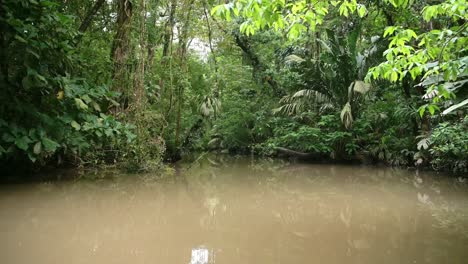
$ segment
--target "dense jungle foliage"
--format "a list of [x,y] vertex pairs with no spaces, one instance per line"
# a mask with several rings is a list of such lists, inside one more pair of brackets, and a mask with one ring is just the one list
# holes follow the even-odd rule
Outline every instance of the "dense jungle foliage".
[[174,161],[189,152],[214,151],[274,156],[283,155],[318,161],[355,161],[403,166],[415,166],[462,172],[468,171],[468,128],[467,105],[468,59],[467,0],[344,0],[340,1],[318,0],[245,0],[223,1],[201,0],[0,0],[0,165],[4,168],[42,168],[46,166],[118,164],[132,171],[157,169],[164,160]]

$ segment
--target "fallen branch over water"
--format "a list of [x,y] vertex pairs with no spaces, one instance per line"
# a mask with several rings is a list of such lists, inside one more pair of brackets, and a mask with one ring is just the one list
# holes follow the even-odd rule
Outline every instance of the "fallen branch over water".
[[281,147],[276,147],[276,150],[281,153],[285,154],[289,156],[292,156],[300,158],[311,158],[315,155],[312,153],[306,153],[293,150]]

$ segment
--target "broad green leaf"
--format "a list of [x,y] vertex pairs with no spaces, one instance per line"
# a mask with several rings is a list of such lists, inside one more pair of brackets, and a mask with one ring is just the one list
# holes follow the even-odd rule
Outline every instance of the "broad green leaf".
[[361,5],[359,5],[358,8],[358,13],[359,17],[363,18],[367,13],[367,10],[365,6]]
[[23,137],[16,138],[15,141],[15,145],[20,149],[26,151],[28,148],[29,143],[31,142],[30,138],[26,136],[21,136]]
[[27,153],[29,159],[34,163],[37,159],[32,153]]
[[75,102],[78,107],[82,109],[87,110],[88,108],[88,106],[84,103],[82,99],[78,98],[75,98]]
[[391,26],[389,27],[388,27],[385,29],[384,34],[383,36],[385,37],[389,35],[393,35],[394,31],[395,31],[396,27]]
[[211,14],[212,16],[216,14],[218,17],[224,10],[224,5],[219,5],[214,7],[213,7],[211,11]]
[[93,107],[96,111],[101,112],[101,108],[98,103],[97,103],[93,101],[92,104]]
[[42,138],[42,143],[44,147],[45,151],[50,152],[55,152],[55,151],[60,145],[56,142],[50,139],[45,137],[46,138]]
[[419,113],[420,117],[423,117],[424,114],[427,106],[428,105],[424,105],[419,108]]
[[428,105],[428,109],[430,114],[433,115],[434,115],[435,111],[435,109],[434,105]]
[[81,125],[75,121],[74,120],[71,122],[71,126],[77,130],[79,131],[81,129]]

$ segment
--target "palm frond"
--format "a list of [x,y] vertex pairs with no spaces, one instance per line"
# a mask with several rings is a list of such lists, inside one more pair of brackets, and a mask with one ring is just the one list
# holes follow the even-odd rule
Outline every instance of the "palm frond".
[[352,126],[353,120],[352,112],[350,102],[346,103],[342,110],[340,115],[342,122],[344,125],[346,129],[348,129]]
[[315,90],[309,89],[304,89],[302,90],[301,90],[292,95],[292,98],[298,98],[302,97],[305,99],[312,101],[312,102],[317,104],[322,103],[329,103],[332,101],[331,98],[324,94]]
[[289,115],[294,115],[308,110],[314,108],[319,109],[320,112],[330,109],[332,109],[336,106],[333,103],[331,98],[324,94],[314,90],[310,89],[305,89],[297,92],[290,96],[285,96],[280,100],[281,106],[273,110],[274,114],[281,113]]
[[281,106],[277,108],[273,109],[273,114],[278,114],[280,113],[288,115],[294,115],[300,113],[304,107],[304,105],[300,102],[295,102],[291,103],[288,103]]
[[305,59],[302,58],[296,55],[292,54],[293,55],[290,55],[286,57],[285,58],[285,63],[289,64],[296,63],[300,63],[305,62]]
[[200,112],[203,116],[208,117],[212,116],[219,112],[221,108],[221,104],[220,100],[214,97],[206,96],[205,96],[202,103],[200,107]]
[[359,80],[356,80],[354,83],[354,92],[360,93],[361,94],[365,94],[371,89],[371,85]]

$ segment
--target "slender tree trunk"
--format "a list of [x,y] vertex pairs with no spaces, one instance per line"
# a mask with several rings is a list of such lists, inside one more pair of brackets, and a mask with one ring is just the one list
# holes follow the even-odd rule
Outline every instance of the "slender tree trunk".
[[169,55],[169,49],[173,39],[173,30],[175,23],[175,13],[177,6],[177,1],[175,0],[171,0],[170,5],[170,9],[168,21],[166,22],[165,29],[163,48],[163,51],[162,56],[165,57]]
[[[179,40],[178,55],[181,69],[185,77],[188,77],[188,70],[186,60],[188,37],[188,33],[190,25],[190,22],[192,7],[194,0],[189,0],[186,5],[185,10],[185,15],[183,24],[179,30],[180,34]],[[175,138],[176,156],[179,157],[180,155],[180,139],[181,127],[182,107],[184,100],[184,94],[185,82],[179,82],[177,86],[178,88],[178,97],[177,122]]]
[[[160,43],[161,39],[161,38],[157,39],[157,40],[150,37],[149,31],[148,30],[147,46],[148,52],[147,56],[146,71],[149,71],[152,67],[154,63],[154,59],[156,47]],[[152,21],[153,28],[157,28],[158,17],[157,12],[157,8],[159,4],[159,0],[156,0],[152,5],[154,9],[153,8],[151,12],[155,15],[152,16],[154,20],[155,21]]]
[[[218,69],[216,55],[213,48],[212,41],[212,32],[208,14],[207,5],[206,1],[204,1],[203,4],[203,9],[207,27],[208,31],[208,34],[209,46],[213,62],[214,71],[215,73],[215,82],[213,91],[213,95],[217,100],[220,96],[219,84],[218,79]],[[215,119],[216,117],[216,111],[215,113]]]
[[116,34],[112,45],[111,56],[114,66],[112,76],[113,81],[112,88],[115,91],[122,93],[120,102],[121,106],[121,110],[125,109],[128,98],[128,84],[127,67],[126,67],[130,49],[130,41],[129,37],[131,30],[131,25],[133,8],[131,0],[118,0],[117,25]]
[[[172,71],[172,53],[173,33],[175,22],[175,13],[177,5],[177,0],[171,0],[169,8],[170,10],[168,19],[165,25],[163,39],[163,46],[162,59],[161,64],[164,69],[169,63],[169,70]],[[166,90],[164,80],[162,77],[159,82],[161,97],[162,98]],[[171,93],[170,100],[169,111],[172,107],[172,95]],[[171,80],[171,86],[172,84],[172,76],[170,76]],[[172,75],[171,71],[169,75]]]

